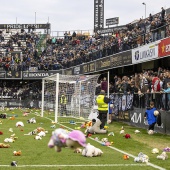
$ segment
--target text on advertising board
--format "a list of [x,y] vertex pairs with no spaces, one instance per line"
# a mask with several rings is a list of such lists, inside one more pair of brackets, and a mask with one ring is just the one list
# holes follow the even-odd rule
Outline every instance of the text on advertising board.
[[159,52],[159,57],[163,57],[168,56],[170,55],[170,38],[166,38],[168,39],[161,40],[160,44],[159,42],[159,48],[158,46],[159,50],[158,48]]

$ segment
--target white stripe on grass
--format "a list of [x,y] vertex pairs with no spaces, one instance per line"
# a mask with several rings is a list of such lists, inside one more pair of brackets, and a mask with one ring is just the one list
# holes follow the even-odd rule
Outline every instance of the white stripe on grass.
[[[116,148],[112,146],[107,146],[110,148],[118,152],[129,155],[130,157],[134,158],[137,157],[124,151]],[[145,164],[149,166],[150,166],[156,169],[162,170],[166,170],[166,169],[156,165],[149,162]],[[73,129],[68,127],[62,124],[58,123],[57,124],[71,130],[75,130]],[[90,137],[89,136],[90,139],[97,142],[101,144],[101,142],[100,141],[96,141],[96,140]],[[53,120],[47,117],[43,117],[50,120],[50,121],[54,121]]]
[[[86,164],[84,165],[19,165],[16,167],[38,167],[36,168],[41,167],[120,167],[124,166],[122,167],[129,166],[148,166],[145,164],[88,164],[88,165]],[[12,167],[9,165],[0,165],[0,167]]]

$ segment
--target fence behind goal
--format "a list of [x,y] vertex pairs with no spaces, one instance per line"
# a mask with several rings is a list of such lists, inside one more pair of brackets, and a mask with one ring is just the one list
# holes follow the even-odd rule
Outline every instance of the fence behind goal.
[[95,104],[95,93],[97,82],[99,75],[62,75],[58,73],[57,74],[47,77],[42,80],[42,106],[41,115],[44,116],[48,116],[53,117],[55,122],[61,122],[59,123],[66,122],[71,123],[78,122],[78,120],[81,120],[88,119],[89,115],[93,110],[93,108]]

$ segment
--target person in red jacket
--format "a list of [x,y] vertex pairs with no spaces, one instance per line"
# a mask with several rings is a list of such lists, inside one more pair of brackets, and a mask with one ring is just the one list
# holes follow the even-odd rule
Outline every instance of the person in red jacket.
[[161,89],[160,80],[157,73],[158,72],[154,73],[154,75],[152,79],[152,92],[155,93],[155,101],[154,99],[155,103],[156,108],[161,108],[160,103],[161,105],[161,100],[160,91]]

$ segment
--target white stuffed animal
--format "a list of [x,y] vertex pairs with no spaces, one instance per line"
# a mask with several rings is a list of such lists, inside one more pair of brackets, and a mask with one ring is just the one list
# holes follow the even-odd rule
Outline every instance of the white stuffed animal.
[[47,135],[46,134],[44,131],[42,131],[38,133],[37,136],[43,137]]
[[37,136],[34,137],[34,139],[39,140],[43,139],[42,138],[42,137],[37,135]]
[[3,140],[5,141],[3,142],[8,143],[13,143],[15,140],[11,138],[7,138]]
[[16,123],[16,127],[24,127],[24,123],[20,121]]
[[27,123],[36,123],[36,120],[34,116],[33,118],[32,118],[28,120],[27,119]]
[[162,154],[157,156],[157,159],[165,160],[168,159],[168,154],[167,156],[166,152],[162,152]]
[[159,152],[160,151],[156,148],[152,149],[152,151],[153,154],[158,154]]
[[107,130],[101,129],[100,130],[100,126],[102,122],[99,120],[97,120],[94,124],[93,126],[92,126],[87,129],[87,133],[96,134],[103,134],[107,133]]
[[145,163],[143,162],[148,163],[149,162],[149,158],[145,153],[144,155],[141,151],[138,155],[139,156],[134,158],[134,162],[140,162]]
[[88,143],[84,149],[83,148],[82,155],[88,157],[101,156],[103,153],[100,149],[95,147],[89,143]]
[[95,149],[94,156],[97,157],[95,156],[100,156],[104,153],[100,150],[102,149],[96,148]]

